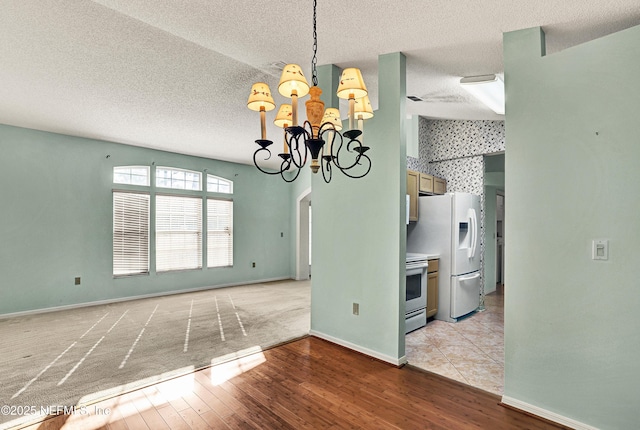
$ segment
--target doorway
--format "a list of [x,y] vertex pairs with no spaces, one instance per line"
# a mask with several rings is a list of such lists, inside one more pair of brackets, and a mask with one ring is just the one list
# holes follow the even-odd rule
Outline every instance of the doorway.
[[504,153],[495,155],[488,155],[484,157],[484,164],[485,168],[484,175],[485,211],[484,288],[484,295],[490,294],[496,291],[496,285],[504,285],[504,249],[505,205],[504,162]]
[[[497,258],[498,227],[498,207],[499,197],[504,209],[504,153],[484,155],[483,189],[484,197],[484,257],[483,261],[484,279],[484,310],[454,323],[436,320],[428,322],[426,327],[407,334],[405,338],[405,351],[409,364],[499,395],[504,393],[504,298],[502,284],[497,289],[497,264],[503,260]],[[502,210],[500,233],[504,231],[504,210]]]
[[296,206],[296,280],[308,280],[311,275],[311,219],[311,188],[308,188],[298,196]]

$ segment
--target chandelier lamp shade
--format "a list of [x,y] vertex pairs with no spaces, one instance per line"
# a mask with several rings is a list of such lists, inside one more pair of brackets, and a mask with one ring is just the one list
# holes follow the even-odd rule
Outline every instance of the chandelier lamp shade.
[[261,130],[261,139],[266,139],[266,111],[272,111],[275,107],[275,103],[271,95],[270,90],[267,84],[262,82],[258,83],[255,83],[252,87],[247,106],[251,110],[260,112]]
[[[269,146],[274,143],[266,138],[266,112],[275,109],[276,105],[271,95],[271,91],[266,83],[257,83],[252,86],[247,105],[249,109],[260,113],[261,131],[261,138],[255,141],[259,146],[252,157],[255,165],[263,174],[280,175],[286,182],[293,182],[311,157],[310,168],[314,174],[321,170],[325,182],[331,182],[333,168],[337,169],[350,178],[360,178],[366,176],[371,169],[371,160],[366,153],[370,148],[362,145],[363,121],[374,116],[366,87],[360,70],[356,68],[347,68],[343,70],[336,93],[339,98],[348,100],[348,130],[342,132],[342,122],[339,109],[332,107],[325,108],[325,104],[320,98],[322,91],[317,84],[316,58],[317,48],[316,17],[316,0],[313,1],[313,33],[312,86],[310,86],[300,66],[296,64],[288,64],[283,68],[277,92],[291,101],[279,107],[274,121],[275,125],[284,129],[283,151],[277,155],[282,159],[279,170],[266,170],[260,166],[259,159],[267,161],[272,155]],[[298,121],[298,100],[308,95],[311,96],[305,103],[307,121],[300,125]]]
[[[354,105],[354,115],[358,123],[358,130],[363,131],[364,125],[364,120],[372,118],[374,116],[372,107],[368,96],[366,94],[364,97],[356,99]],[[361,137],[360,141],[363,142],[363,137]]]

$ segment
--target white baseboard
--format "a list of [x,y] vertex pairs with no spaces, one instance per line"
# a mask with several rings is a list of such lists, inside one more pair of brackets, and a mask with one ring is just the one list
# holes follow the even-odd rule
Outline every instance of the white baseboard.
[[0,314],[0,319],[4,319],[58,311],[108,304],[134,300],[166,296],[171,295],[209,290],[214,289],[228,287],[254,284],[285,280],[294,280],[289,277],[279,277],[267,279],[223,284],[212,286],[199,287],[190,289],[153,293],[142,295],[130,296],[82,303],[51,307],[5,314]]
[[600,430],[595,427],[588,425],[547,410],[507,396],[502,396],[502,403],[512,407],[532,414],[571,428],[578,430]]
[[399,358],[395,358],[361,346],[352,343],[326,334],[315,330],[310,330],[309,334],[316,337],[323,339],[347,348],[361,353],[391,364],[398,367],[407,363],[407,357],[403,356]]

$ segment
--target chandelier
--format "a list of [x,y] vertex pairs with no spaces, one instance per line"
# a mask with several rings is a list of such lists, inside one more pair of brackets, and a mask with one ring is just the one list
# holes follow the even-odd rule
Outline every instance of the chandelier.
[[[255,141],[259,146],[253,156],[253,163],[264,174],[279,175],[287,182],[293,182],[299,175],[310,154],[311,157],[310,168],[314,174],[321,170],[325,183],[331,182],[333,168],[337,169],[350,178],[360,178],[366,176],[371,168],[371,160],[366,153],[370,148],[363,145],[363,121],[373,117],[373,112],[360,70],[356,68],[347,68],[343,70],[337,91],[337,97],[348,100],[349,105],[348,124],[349,129],[341,133],[342,123],[339,109],[330,107],[325,110],[324,103],[320,98],[322,91],[318,86],[316,66],[317,58],[316,6],[317,0],[313,0],[313,56],[311,64],[313,86],[310,87],[300,67],[295,64],[287,64],[282,72],[278,88],[278,92],[283,96],[291,99],[291,103],[282,104],[278,110],[274,121],[275,125],[284,129],[283,152],[277,155],[282,159],[279,170],[274,171],[266,170],[259,165],[258,159],[269,160],[272,155],[269,146],[274,143],[266,138],[266,112],[273,110],[276,106],[268,85],[263,82],[255,83],[252,87],[247,105],[249,109],[260,113],[261,131],[261,138]],[[298,99],[310,94],[310,99],[305,102],[307,119],[302,126],[298,124]],[[357,129],[353,126],[357,120]]]

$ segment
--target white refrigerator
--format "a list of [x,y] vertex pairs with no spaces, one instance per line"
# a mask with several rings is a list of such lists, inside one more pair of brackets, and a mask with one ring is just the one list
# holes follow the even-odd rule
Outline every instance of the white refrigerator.
[[443,195],[419,197],[418,210],[420,220],[407,226],[407,252],[430,254],[438,254],[440,258],[439,267],[438,309],[435,318],[444,321],[455,322],[460,318],[476,310],[479,305],[481,281],[480,276],[480,240],[479,236],[480,196],[467,193],[448,193]]

